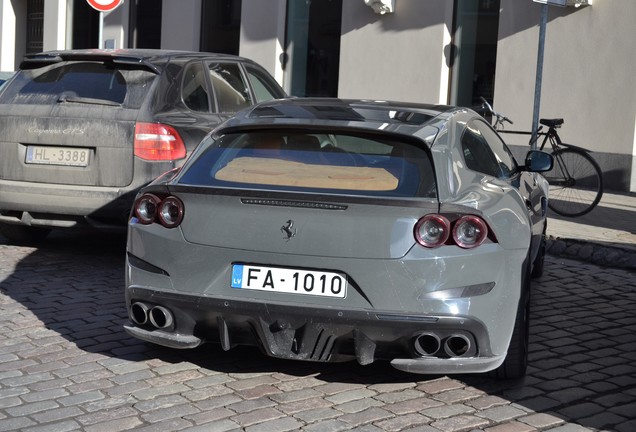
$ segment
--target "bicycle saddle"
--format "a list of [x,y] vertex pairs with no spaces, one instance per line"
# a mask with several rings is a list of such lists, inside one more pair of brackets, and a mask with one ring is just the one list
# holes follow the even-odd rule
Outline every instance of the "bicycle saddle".
[[560,118],[556,119],[540,119],[541,124],[551,128],[557,128],[561,126],[564,122],[564,118]]

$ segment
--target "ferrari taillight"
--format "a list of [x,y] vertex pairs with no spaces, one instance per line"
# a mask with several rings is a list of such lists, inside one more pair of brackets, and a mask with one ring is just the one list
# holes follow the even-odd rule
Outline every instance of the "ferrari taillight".
[[186,154],[186,150],[185,145],[178,132],[171,126],[159,123],[150,123],[138,122],[135,127],[134,150],[134,155],[144,160],[155,161],[171,161],[185,158]]
[[173,196],[169,196],[160,203],[157,214],[159,222],[164,226],[168,228],[173,228],[178,226],[181,222],[183,218],[184,208],[183,203],[177,198]]
[[161,201],[158,197],[152,194],[144,194],[135,202],[134,207],[134,213],[140,223],[145,224],[150,224],[154,222],[156,218],[157,213],[157,209]]
[[170,196],[162,199],[153,194],[145,193],[135,201],[133,208],[133,212],[139,223],[146,225],[154,223],[159,223],[167,228],[173,228],[178,227],[183,219],[184,213],[184,206],[182,201],[178,197]]
[[443,245],[449,237],[450,233],[450,223],[448,219],[442,215],[430,214],[421,218],[417,223],[415,227],[415,238],[418,243],[425,247],[432,248]]
[[457,245],[463,248],[473,248],[481,245],[488,235],[488,228],[485,222],[479,217],[471,215],[467,215],[462,217],[456,221],[453,226],[453,239]]
[[441,246],[445,244],[450,245],[456,245],[462,248],[467,249],[473,248],[482,244],[489,235],[488,227],[485,221],[478,216],[472,215],[466,215],[459,217],[450,217],[438,214],[429,214],[419,219],[414,228],[414,235],[417,242],[421,245],[428,248],[433,248]]

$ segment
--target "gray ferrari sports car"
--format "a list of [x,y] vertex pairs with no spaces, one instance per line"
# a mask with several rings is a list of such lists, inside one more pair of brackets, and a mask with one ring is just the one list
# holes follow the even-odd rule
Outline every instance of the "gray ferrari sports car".
[[271,357],[314,361],[342,361],[355,359],[362,365],[386,359],[397,369],[415,373],[447,374],[495,371],[497,377],[514,378],[525,374],[527,360],[530,277],[541,275],[545,245],[547,183],[538,173],[552,168],[551,155],[532,150],[520,166],[498,135],[481,116],[466,108],[376,101],[298,98],[266,102],[238,113],[205,138],[182,167],[166,173],[138,193],[128,224],[126,298],[130,319],[125,331],[138,338],[172,348],[193,348],[207,342],[218,342],[225,351],[237,345],[255,345]]

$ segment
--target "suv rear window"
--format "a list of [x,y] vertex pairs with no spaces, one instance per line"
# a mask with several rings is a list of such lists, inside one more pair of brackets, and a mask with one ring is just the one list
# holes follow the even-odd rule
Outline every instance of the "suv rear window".
[[136,109],[140,107],[151,84],[156,75],[148,70],[122,69],[116,68],[108,64],[97,62],[64,62],[40,68],[20,71],[13,82],[5,90],[0,96],[0,103],[7,104],[26,104],[45,105],[59,103],[80,103],[114,105]]
[[181,176],[179,183],[189,185],[294,191],[372,196],[407,197],[436,197],[435,175],[427,151],[412,144],[370,135],[293,132],[287,130],[282,132],[254,132],[223,135],[199,153]]

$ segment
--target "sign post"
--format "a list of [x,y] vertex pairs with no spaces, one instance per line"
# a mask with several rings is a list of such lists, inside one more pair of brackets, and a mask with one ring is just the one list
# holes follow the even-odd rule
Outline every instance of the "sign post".
[[533,2],[542,4],[539,38],[537,60],[537,65],[535,86],[534,103],[531,141],[532,149],[536,149],[538,134],[538,129],[540,105],[542,81],[544,53],[547,23],[548,19],[548,5],[563,7],[570,6],[578,7],[592,4],[592,0],[533,0]]
[[112,11],[118,7],[124,0],[87,0],[88,4],[100,13],[99,23],[98,40],[98,48],[103,48],[103,18],[104,12],[108,12]]
[[543,68],[544,52],[548,11],[548,4],[543,4],[542,6],[540,28],[539,43],[538,47],[537,62],[534,100],[533,117],[532,127],[531,146],[534,151],[537,147],[539,117],[541,93]]

